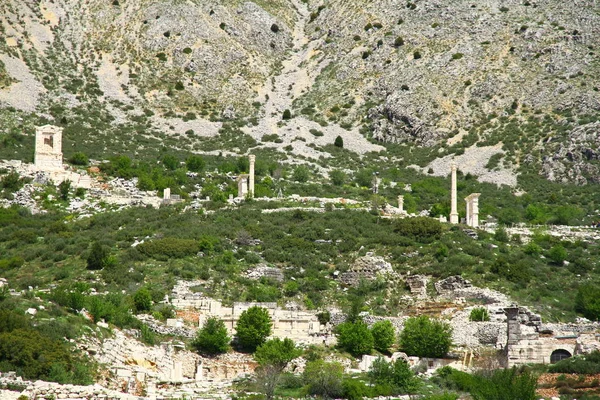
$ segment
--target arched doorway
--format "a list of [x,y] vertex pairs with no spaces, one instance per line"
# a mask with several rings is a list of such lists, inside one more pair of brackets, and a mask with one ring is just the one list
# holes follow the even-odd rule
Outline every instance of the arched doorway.
[[551,364],[554,364],[564,359],[566,359],[572,357],[572,355],[569,351],[562,349],[558,349],[554,351],[553,351],[551,355],[550,360]]

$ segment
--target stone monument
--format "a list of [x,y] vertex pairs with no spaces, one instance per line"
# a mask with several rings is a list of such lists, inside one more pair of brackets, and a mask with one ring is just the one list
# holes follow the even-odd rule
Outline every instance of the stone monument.
[[403,195],[399,195],[398,198],[398,208],[401,213],[404,212],[404,207],[403,209],[404,203],[404,197]]
[[41,127],[36,128],[35,149],[34,163],[36,168],[39,170],[48,171],[63,170],[62,139],[62,128],[50,125],[46,125]]
[[255,179],[254,175],[255,163],[255,155],[249,155],[249,177],[248,192],[250,197],[252,198],[254,197],[255,187]]
[[478,205],[480,193],[473,193],[465,198],[466,206],[466,224],[471,227],[476,228],[479,226],[479,218],[478,220],[479,209]]
[[456,164],[452,161],[451,168],[451,206],[450,219],[450,223],[457,224],[459,221],[457,209],[457,168]]

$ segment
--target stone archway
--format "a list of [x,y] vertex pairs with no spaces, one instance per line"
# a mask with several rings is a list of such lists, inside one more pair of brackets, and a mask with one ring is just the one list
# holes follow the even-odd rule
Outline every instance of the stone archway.
[[569,351],[562,349],[556,349],[558,350],[554,350],[551,354],[550,359],[551,364],[554,364],[564,359],[566,359],[572,357],[572,355]]

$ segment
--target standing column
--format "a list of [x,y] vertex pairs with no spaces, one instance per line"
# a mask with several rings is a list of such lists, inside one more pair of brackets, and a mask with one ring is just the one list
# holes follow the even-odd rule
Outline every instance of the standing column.
[[398,198],[398,206],[399,210],[401,213],[404,212],[403,204],[404,202],[404,197],[403,195],[399,195]]
[[471,226],[475,228],[479,227],[479,221],[478,216],[479,212],[478,207],[479,198],[480,194],[476,193],[472,195],[471,204]]
[[450,219],[450,223],[455,224],[459,223],[457,208],[457,168],[456,164],[452,161],[451,168],[451,206]]
[[472,215],[471,210],[472,209],[471,196],[469,196],[464,199],[466,203],[466,224],[469,226],[471,226],[471,219]]
[[254,196],[255,179],[254,175],[255,161],[255,155],[249,155],[249,184],[248,191],[250,198],[253,198]]

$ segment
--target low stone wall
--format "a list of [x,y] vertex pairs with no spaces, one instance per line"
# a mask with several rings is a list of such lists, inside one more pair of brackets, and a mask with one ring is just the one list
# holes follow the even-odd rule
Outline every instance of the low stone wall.
[[18,393],[17,397],[22,395],[26,396],[30,399],[41,399],[52,398],[70,400],[138,400],[140,397],[111,390],[98,385],[83,386],[73,385],[62,385],[54,382],[36,381],[26,381],[17,376],[12,372],[0,373],[0,388],[4,388],[5,392],[0,392],[0,398],[7,399],[14,397],[12,393]]

